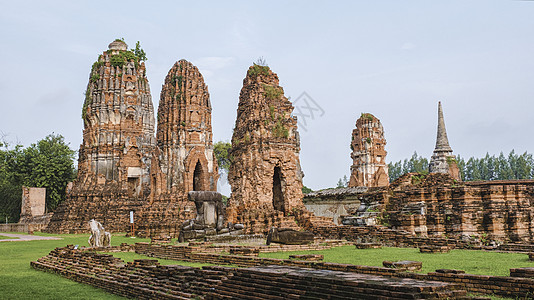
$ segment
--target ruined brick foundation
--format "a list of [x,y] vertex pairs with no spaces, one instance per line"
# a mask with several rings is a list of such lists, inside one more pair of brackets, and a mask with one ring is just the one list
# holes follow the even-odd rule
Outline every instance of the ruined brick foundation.
[[[397,299],[401,298],[420,299],[467,299],[465,290],[459,289],[458,285],[444,282],[376,275],[342,271],[351,265],[331,264],[333,268],[337,265],[341,270],[321,270],[304,268],[293,266],[263,266],[244,268],[212,267],[197,268],[178,266],[160,266],[156,261],[142,260],[126,263],[110,255],[83,251],[67,247],[54,249],[50,254],[30,264],[33,268],[58,274],[73,280],[92,285],[122,296],[144,299],[259,299],[286,299],[290,298],[303,299],[352,299],[360,297],[368,299]],[[394,269],[375,267],[366,268],[378,270],[382,269],[392,274],[396,273]],[[293,261],[297,264],[315,262]]]

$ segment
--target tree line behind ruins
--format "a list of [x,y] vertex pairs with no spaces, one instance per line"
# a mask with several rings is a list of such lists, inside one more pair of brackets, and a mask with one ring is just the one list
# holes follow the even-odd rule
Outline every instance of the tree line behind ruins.
[[[525,152],[519,155],[513,150],[506,156],[501,152],[498,156],[486,154],[485,157],[479,158],[472,157],[467,160],[457,154],[456,160],[460,173],[461,179],[465,181],[490,180],[503,180],[534,179],[534,159],[532,154]],[[390,182],[391,182],[406,173],[412,172],[428,174],[429,163],[427,158],[419,156],[415,151],[411,158],[401,161],[388,163]]]

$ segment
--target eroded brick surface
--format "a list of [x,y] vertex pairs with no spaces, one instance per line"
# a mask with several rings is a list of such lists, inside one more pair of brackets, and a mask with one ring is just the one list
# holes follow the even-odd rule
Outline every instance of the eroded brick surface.
[[348,187],[356,187],[361,186],[370,187],[389,186],[388,167],[386,161],[386,153],[385,148],[386,142],[382,125],[378,118],[368,113],[363,113],[356,123],[356,127],[352,133],[352,138],[351,147],[352,151],[351,156],[353,163],[351,167],[351,175]]
[[281,224],[291,213],[294,208],[302,208],[302,174],[299,158],[300,144],[296,118],[290,116],[294,108],[291,103],[284,95],[283,89],[279,85],[278,76],[266,66],[255,65],[250,67],[244,80],[240,95],[236,122],[232,139],[232,146],[231,153],[233,161],[228,174],[228,179],[232,189],[231,198],[228,205],[227,215],[230,222],[241,223],[252,233],[266,233],[270,226],[296,227],[293,221],[289,221],[286,225]]
[[[156,139],[154,112],[144,63],[135,58],[123,41],[114,41],[99,57],[91,71],[82,113],[84,122],[83,141],[80,146],[77,179],[67,191],[67,199],[57,209],[47,229],[48,232],[67,233],[88,232],[88,220],[95,219],[100,222],[111,232],[130,231],[129,214],[133,210],[137,234],[144,236],[153,236],[164,233],[176,237],[182,220],[194,218],[196,205],[187,199],[187,192],[194,190],[216,190],[218,176],[217,165],[213,153],[211,119],[211,107],[208,90],[198,69],[186,60],[178,61],[170,70],[163,85],[158,113],[158,130]],[[122,64],[117,62],[120,57],[126,57]]]

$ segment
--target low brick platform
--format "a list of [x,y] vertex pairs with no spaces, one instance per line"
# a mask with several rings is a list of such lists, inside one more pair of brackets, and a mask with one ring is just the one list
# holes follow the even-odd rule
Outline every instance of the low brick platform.
[[122,296],[139,299],[328,299],[400,299],[466,299],[466,291],[459,288],[457,284],[401,278],[396,278],[327,270],[316,270],[303,268],[282,266],[272,266],[248,268],[210,267],[197,268],[180,266],[161,266],[156,260],[144,259],[126,263],[120,259],[107,254],[77,250],[71,247],[57,248],[31,265],[35,269],[52,272],[75,281],[88,284]]
[[422,274],[410,272],[404,272],[403,270],[372,266],[367,266],[331,263],[318,261],[306,261],[287,259],[278,259],[202,253],[194,253],[192,250],[182,246],[168,246],[152,245],[145,243],[136,243],[136,253],[154,257],[188,261],[210,263],[222,265],[234,265],[246,267],[274,265],[277,266],[291,266],[311,268],[321,270],[327,270],[348,272],[392,277],[407,278],[455,283],[460,285],[469,292],[485,294],[494,294],[507,297],[516,298],[520,298],[529,297],[534,294],[534,279],[513,277],[479,275],[469,274],[463,274],[461,270],[448,270],[442,269],[426,274]]
[[289,259],[301,260],[310,261],[321,261],[325,258],[324,257],[323,255],[314,254],[311,254],[307,255],[289,255]]
[[293,267],[272,266],[236,270],[231,278],[223,279],[220,285],[214,291],[207,294],[205,299],[272,299],[276,300],[295,299],[467,299],[465,290],[460,290],[457,285],[438,282],[425,281],[401,278],[390,278],[378,276],[326,270],[316,270]]
[[530,278],[534,278],[534,267],[526,267],[524,268],[516,268],[510,269],[510,276],[513,277],[519,277]]

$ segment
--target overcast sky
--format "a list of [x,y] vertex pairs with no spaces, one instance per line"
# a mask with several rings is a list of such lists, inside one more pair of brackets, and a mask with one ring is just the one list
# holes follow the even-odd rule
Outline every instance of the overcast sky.
[[[355,123],[362,112],[372,113],[382,121],[387,141],[388,161],[397,161],[411,156],[414,151],[429,158],[435,145],[437,118],[437,102],[442,101],[449,140],[454,153],[467,157],[503,152],[534,152],[534,1],[490,0],[470,1],[220,1],[10,1],[0,0],[0,131],[10,140],[27,146],[53,132],[63,135],[74,150],[78,150],[82,137],[81,110],[92,64],[114,38],[124,38],[131,48],[138,40],[148,55],[147,70],[154,106],[157,110],[161,86],[168,71],[178,59],[187,59],[199,67],[210,90],[214,141],[231,139],[242,81],[249,66],[261,56],[277,74],[286,94],[306,117],[300,116],[301,162],[305,175],[304,184],[313,189],[333,187],[342,175],[350,175],[350,142]],[[311,117],[304,100],[315,110]],[[227,195],[229,188],[222,183],[221,190]]]

